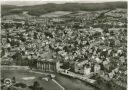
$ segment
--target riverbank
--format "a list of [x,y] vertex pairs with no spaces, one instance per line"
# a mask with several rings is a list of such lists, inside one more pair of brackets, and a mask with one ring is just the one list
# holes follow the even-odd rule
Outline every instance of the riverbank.
[[95,85],[96,81],[96,80],[88,78],[88,77],[76,74],[72,72],[68,71],[68,73],[63,72],[59,72],[60,74],[74,78],[81,80],[88,83],[89,84],[97,88],[98,88],[96,84]]
[[[30,70],[29,72],[40,74],[46,75],[50,75],[51,74],[47,73],[36,71]],[[65,88],[61,85],[54,79],[51,80],[58,85],[62,90],[65,90]]]
[[1,70],[29,70],[31,69],[27,66],[20,66],[10,65],[12,66],[5,65],[1,65]]

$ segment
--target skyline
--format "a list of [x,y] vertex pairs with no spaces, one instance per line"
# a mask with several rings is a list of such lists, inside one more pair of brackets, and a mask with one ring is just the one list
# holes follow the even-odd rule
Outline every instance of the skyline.
[[5,1],[2,0],[1,3],[1,4],[6,5],[10,5],[23,6],[28,6],[37,5],[51,3],[61,4],[64,3],[99,3],[110,2],[123,1],[128,1],[126,0],[97,0],[99,1],[95,0],[3,0]]

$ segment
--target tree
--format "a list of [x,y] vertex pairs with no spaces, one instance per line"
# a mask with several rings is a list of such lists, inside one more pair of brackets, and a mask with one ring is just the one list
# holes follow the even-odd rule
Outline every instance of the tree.
[[42,86],[41,88],[39,82],[35,81],[33,84],[33,86],[29,86],[30,89],[33,90],[44,90],[44,88]]

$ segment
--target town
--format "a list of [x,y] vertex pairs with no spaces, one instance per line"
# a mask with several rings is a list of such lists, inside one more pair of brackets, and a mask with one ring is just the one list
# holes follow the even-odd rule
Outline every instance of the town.
[[[41,17],[29,16],[25,10],[20,17],[20,15],[8,15],[2,17],[1,26],[1,65],[4,66],[28,66],[32,70],[38,70],[44,72],[52,72],[67,76],[87,82],[101,89],[102,83],[107,83],[112,89],[110,90],[118,90],[117,88],[119,87],[124,88],[119,90],[126,90],[127,82],[127,24],[127,9],[116,9],[114,10],[90,11],[79,11],[74,13],[65,11],[56,11],[52,13],[39,16]],[[77,88],[73,90],[78,90]],[[104,88],[100,90],[105,90]]]

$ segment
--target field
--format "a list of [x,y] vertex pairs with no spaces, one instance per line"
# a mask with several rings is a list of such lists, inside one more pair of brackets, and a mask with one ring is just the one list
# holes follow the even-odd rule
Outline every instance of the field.
[[54,12],[53,12],[41,15],[41,17],[57,17],[65,15],[72,13],[68,11],[56,11]]
[[[1,71],[2,75],[1,77],[4,78],[12,78],[14,75],[16,77],[16,81],[19,82],[21,82],[27,84],[27,86],[29,86],[33,85],[34,80],[35,81],[37,81],[41,84],[39,85],[45,89],[43,90],[61,90],[61,88],[55,83],[50,79],[48,80],[50,81],[46,81],[38,78],[41,77],[45,77],[45,75],[37,74],[31,72],[18,70],[5,70],[3,71],[4,70]],[[34,78],[36,79],[32,79],[28,80],[27,78],[26,80],[24,79],[29,77],[30,78]]]

